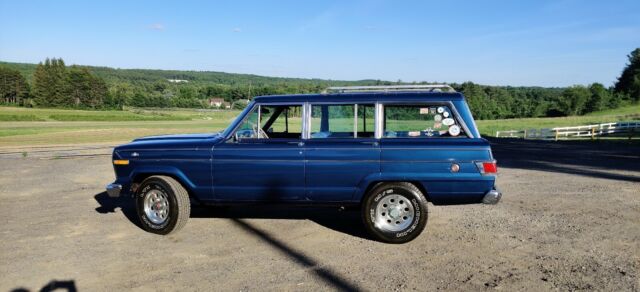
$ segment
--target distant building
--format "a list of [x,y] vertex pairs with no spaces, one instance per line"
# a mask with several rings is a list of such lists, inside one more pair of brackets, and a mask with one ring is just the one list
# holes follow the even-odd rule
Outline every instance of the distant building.
[[186,83],[190,82],[188,80],[176,79],[166,79],[170,82],[175,83]]
[[223,108],[227,109],[230,108],[230,104],[223,99],[221,98],[210,98],[209,101],[209,105],[212,107]]

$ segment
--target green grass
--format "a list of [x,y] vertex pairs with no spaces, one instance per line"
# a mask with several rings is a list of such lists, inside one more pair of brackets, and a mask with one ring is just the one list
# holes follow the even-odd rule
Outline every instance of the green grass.
[[600,111],[587,114],[586,116],[630,116],[634,118],[635,119],[639,119],[640,117],[640,104],[636,104],[638,105],[632,105],[619,108]]
[[0,121],[44,121],[44,119],[32,114],[0,114]]
[[183,116],[159,115],[151,115],[129,114],[125,115],[109,114],[96,115],[84,114],[53,114],[48,116],[49,118],[56,121],[170,121],[191,120],[191,118]]
[[549,128],[568,126],[577,126],[604,123],[612,122],[640,120],[640,105],[633,105],[616,109],[597,112],[582,116],[576,116],[552,118],[536,118],[514,119],[492,120],[482,120],[476,121],[479,130],[483,136],[495,136],[496,131],[517,130]]
[[14,107],[0,107],[0,146],[56,145],[61,144],[92,143],[121,143],[143,136],[163,134],[215,132],[222,130],[238,115],[239,111],[223,111],[180,109],[130,109],[126,111],[99,111],[56,109],[34,109]]
[[186,109],[141,109],[133,108],[123,111],[102,111],[80,110],[58,109],[38,109],[14,107],[0,107],[0,121],[108,121],[112,122],[121,121],[176,121],[199,120],[210,120],[222,118],[232,118],[236,116],[239,111],[225,111]]

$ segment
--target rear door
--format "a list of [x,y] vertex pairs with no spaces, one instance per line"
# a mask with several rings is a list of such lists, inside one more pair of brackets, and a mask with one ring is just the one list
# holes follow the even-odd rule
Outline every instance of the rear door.
[[309,138],[305,141],[306,177],[307,200],[322,202],[351,201],[359,183],[368,175],[380,173],[380,151],[379,144],[375,137],[375,107],[373,103],[356,104],[352,103],[312,103],[309,107]]

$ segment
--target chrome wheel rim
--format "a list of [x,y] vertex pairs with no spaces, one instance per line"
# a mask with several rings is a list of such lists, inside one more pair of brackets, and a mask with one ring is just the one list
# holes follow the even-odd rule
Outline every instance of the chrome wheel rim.
[[144,211],[145,215],[152,223],[157,224],[162,224],[167,220],[169,212],[169,205],[168,196],[164,192],[154,189],[147,191],[144,197]]
[[377,204],[376,209],[375,224],[378,229],[395,232],[404,230],[410,226],[415,216],[415,209],[411,202],[405,196],[397,194],[392,194],[382,198]]

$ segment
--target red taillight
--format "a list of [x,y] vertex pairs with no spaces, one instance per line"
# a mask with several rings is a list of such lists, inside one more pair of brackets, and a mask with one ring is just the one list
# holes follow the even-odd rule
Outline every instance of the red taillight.
[[476,162],[476,165],[481,174],[486,175],[493,175],[497,174],[497,164],[494,160],[490,162]]
[[483,162],[483,166],[484,172],[485,174],[494,173],[494,174],[497,173],[497,166],[496,162]]

